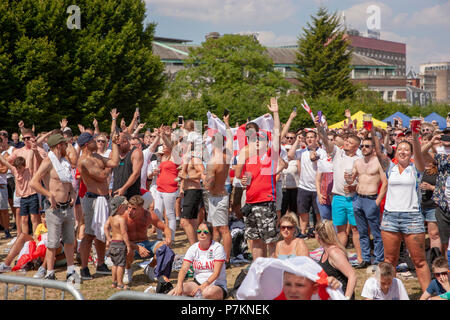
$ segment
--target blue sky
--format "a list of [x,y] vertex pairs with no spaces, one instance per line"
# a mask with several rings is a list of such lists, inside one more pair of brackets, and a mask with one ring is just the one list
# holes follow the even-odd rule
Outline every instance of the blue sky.
[[316,12],[318,7],[322,5],[328,8],[330,12],[344,12],[348,28],[355,28],[363,32],[367,32],[367,21],[372,14],[365,12],[369,6],[374,5],[379,8],[380,15],[381,39],[406,43],[407,57],[407,72],[412,65],[417,72],[420,63],[444,61],[450,61],[450,0],[402,0],[380,1],[347,0],[189,0],[145,0],[147,9],[147,21],[157,23],[156,35],[160,36],[187,39],[199,44],[204,41],[204,37],[207,33],[215,31],[221,34],[228,33],[256,32],[260,41],[263,45],[272,46],[294,44],[312,15]]

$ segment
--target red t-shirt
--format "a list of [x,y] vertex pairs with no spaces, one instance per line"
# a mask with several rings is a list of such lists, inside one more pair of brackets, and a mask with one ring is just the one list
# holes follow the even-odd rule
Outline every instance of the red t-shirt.
[[170,161],[164,161],[159,165],[160,173],[157,179],[156,183],[158,191],[166,193],[172,193],[178,190],[178,184],[175,180],[178,176],[177,166],[174,162]]
[[270,155],[271,153],[269,148],[268,152],[261,157],[257,155],[249,158],[244,165],[243,172],[251,172],[251,182],[246,189],[246,203],[257,203],[271,201],[276,201],[276,175],[278,159],[271,159]]

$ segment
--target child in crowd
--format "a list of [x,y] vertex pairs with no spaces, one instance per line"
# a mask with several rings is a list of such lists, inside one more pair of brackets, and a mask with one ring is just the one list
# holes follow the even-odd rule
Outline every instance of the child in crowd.
[[433,261],[432,266],[432,271],[435,277],[430,283],[430,284],[420,298],[420,300],[427,300],[434,296],[438,296],[450,291],[449,272],[448,263],[444,257],[438,257]]
[[111,200],[111,215],[105,224],[104,229],[106,237],[106,246],[107,254],[111,259],[113,263],[112,272],[112,288],[128,290],[128,286],[124,285],[123,281],[123,277],[126,264],[127,253],[132,251],[127,232],[127,226],[125,218],[123,215],[127,208],[126,203],[127,205],[126,197],[118,196]]
[[367,300],[409,300],[409,297],[405,288],[401,280],[395,277],[395,269],[390,263],[386,262],[381,262],[377,267],[374,277],[367,279],[364,285],[361,295],[363,297]]

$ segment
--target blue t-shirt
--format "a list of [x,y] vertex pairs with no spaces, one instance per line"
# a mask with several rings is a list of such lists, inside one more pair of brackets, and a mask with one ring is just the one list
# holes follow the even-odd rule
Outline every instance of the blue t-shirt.
[[442,286],[437,280],[438,279],[433,279],[426,290],[429,294],[434,296],[436,295],[440,295],[444,293],[446,293],[446,291]]

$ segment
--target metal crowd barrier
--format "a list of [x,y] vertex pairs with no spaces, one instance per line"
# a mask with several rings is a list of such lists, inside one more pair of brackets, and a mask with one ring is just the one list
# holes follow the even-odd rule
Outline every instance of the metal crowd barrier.
[[195,299],[191,297],[179,296],[173,296],[165,294],[151,293],[140,292],[134,291],[123,291],[116,293],[109,297],[107,300],[198,300],[200,299]]
[[9,285],[10,284],[24,285],[23,301],[27,299],[27,286],[40,287],[43,289],[42,294],[42,300],[46,300],[46,288],[61,290],[61,300],[64,300],[65,296],[65,292],[69,292],[76,300],[84,300],[83,295],[71,284],[66,282],[55,280],[36,279],[28,277],[18,276],[4,275],[0,275],[0,283],[5,283],[4,299],[8,301]]

